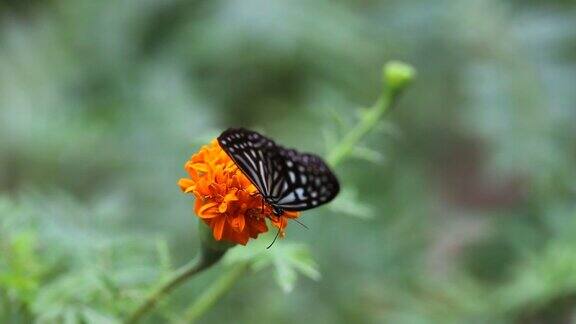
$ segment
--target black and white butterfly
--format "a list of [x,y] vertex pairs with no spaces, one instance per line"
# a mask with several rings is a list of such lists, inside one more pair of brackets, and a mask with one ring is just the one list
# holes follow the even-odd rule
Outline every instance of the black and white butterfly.
[[241,128],[232,128],[223,132],[218,138],[219,144],[254,185],[258,190],[266,203],[270,205],[275,215],[280,216],[286,211],[301,211],[313,208],[331,201],[339,192],[339,182],[334,174],[320,157],[314,154],[298,152],[292,149],[287,149],[277,144],[272,140],[256,132]]

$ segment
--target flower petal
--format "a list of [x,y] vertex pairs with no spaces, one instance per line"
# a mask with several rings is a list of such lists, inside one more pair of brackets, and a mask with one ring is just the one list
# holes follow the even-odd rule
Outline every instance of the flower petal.
[[194,181],[193,181],[190,179],[184,178],[180,178],[178,182],[178,185],[183,192],[187,192],[188,188],[194,186]]
[[207,164],[205,163],[194,163],[189,166],[193,169],[197,171],[204,172],[209,172],[209,168]]
[[221,202],[223,203],[220,203],[218,210],[221,213],[225,213],[228,207],[228,204],[225,202]]
[[244,215],[237,215],[234,217],[230,217],[229,216],[228,221],[230,225],[236,232],[240,232],[244,230],[246,223]]
[[237,190],[238,189],[232,189],[231,192],[227,193],[225,197],[224,198],[224,202],[236,201],[240,200],[239,199],[236,194]]
[[204,214],[210,209],[218,205],[216,202],[210,202],[203,205],[198,209],[197,213],[200,215]]
[[225,217],[221,217],[217,218],[213,224],[214,224],[213,233],[215,239],[217,240],[221,240],[224,231],[224,227],[226,219]]

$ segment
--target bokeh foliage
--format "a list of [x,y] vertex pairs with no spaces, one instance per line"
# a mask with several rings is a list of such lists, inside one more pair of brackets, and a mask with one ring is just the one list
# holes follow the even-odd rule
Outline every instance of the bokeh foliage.
[[[230,256],[231,263],[255,252],[265,269],[248,274],[203,320],[207,322],[378,322],[435,323],[464,322],[566,322],[575,321],[576,271],[576,7],[572,1],[437,0],[433,1],[273,1],[93,0],[4,1],[0,4],[0,322],[56,321],[117,322],[145,292],[194,254],[199,245],[190,198],[180,193],[176,185],[187,157],[229,125],[242,125],[263,131],[287,145],[323,154],[382,90],[380,66],[389,59],[403,59],[418,68],[418,80],[383,124],[337,171],[346,190],[332,206],[304,213],[308,231],[291,224],[287,237],[267,258],[256,245]],[[178,320],[191,301],[227,266],[226,262],[195,279],[165,301],[153,320]],[[320,281],[296,280],[294,268]]]

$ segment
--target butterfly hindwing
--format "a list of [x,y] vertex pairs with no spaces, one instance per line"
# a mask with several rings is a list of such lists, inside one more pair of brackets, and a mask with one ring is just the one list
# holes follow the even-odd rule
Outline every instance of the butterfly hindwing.
[[314,154],[302,153],[292,149],[285,149],[259,133],[240,128],[241,129],[228,129],[218,137],[219,144],[234,161],[242,171],[257,188],[267,202],[274,207],[281,210],[298,211],[313,208],[332,200],[339,193],[339,183],[335,176],[321,158]]
[[286,149],[279,147],[279,153],[283,158],[286,168],[286,178],[287,186],[275,204],[278,207],[285,210],[304,210],[316,207],[332,200],[339,193],[339,183],[335,176],[329,168],[321,158],[314,154],[306,153],[300,153],[292,149]]

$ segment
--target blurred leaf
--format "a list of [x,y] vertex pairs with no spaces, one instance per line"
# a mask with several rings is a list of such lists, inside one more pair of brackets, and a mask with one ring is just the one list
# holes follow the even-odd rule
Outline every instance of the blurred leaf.
[[224,256],[224,264],[233,264],[247,261],[251,263],[254,270],[258,271],[273,267],[275,271],[275,277],[277,282],[284,292],[291,292],[295,284],[298,273],[314,280],[319,280],[321,276],[317,265],[311,256],[309,250],[305,245],[296,243],[279,242],[269,249],[266,249],[267,242],[266,238],[271,238],[270,235],[263,235],[245,247],[237,247],[231,250]]
[[362,219],[369,219],[373,218],[375,214],[373,208],[369,205],[359,200],[359,194],[357,190],[353,188],[348,187],[341,190],[339,195],[329,206],[330,210],[336,213],[341,213]]
[[83,317],[84,321],[88,323],[101,324],[108,324],[121,323],[123,322],[113,318],[97,312],[89,308],[85,308],[82,312]]
[[366,147],[358,146],[353,149],[352,153],[352,157],[353,157],[371,162],[375,164],[382,164],[385,160],[385,158],[383,154],[375,150]]

